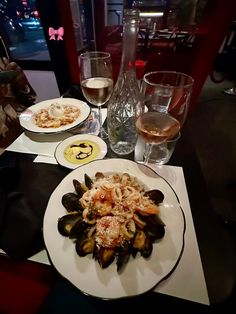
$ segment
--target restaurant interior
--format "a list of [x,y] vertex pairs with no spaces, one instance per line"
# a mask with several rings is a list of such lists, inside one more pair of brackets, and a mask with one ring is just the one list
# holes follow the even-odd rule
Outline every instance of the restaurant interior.
[[[16,314],[21,313],[63,313],[75,309],[80,313],[119,313],[127,307],[141,314],[147,307],[160,313],[234,313],[236,306],[236,211],[235,203],[236,181],[235,165],[236,155],[235,127],[236,115],[236,97],[234,88],[236,81],[236,2],[232,0],[188,0],[133,1],[97,0],[55,0],[49,1],[35,0],[51,61],[43,61],[11,58],[22,68],[30,85],[35,92],[35,103],[53,98],[68,97],[84,100],[80,87],[78,56],[88,50],[102,51],[111,53],[114,82],[118,80],[122,54],[123,10],[130,8],[140,9],[140,20],[136,56],[136,60],[141,60],[144,65],[144,73],[165,70],[182,72],[192,77],[194,81],[187,119],[181,132],[181,138],[168,165],[178,168],[169,181],[177,183],[176,174],[182,169],[186,186],[187,204],[189,199],[193,227],[191,235],[187,218],[185,239],[180,257],[187,249],[189,255],[196,250],[188,247],[187,235],[194,240],[200,260],[188,266],[185,272],[181,269],[174,279],[173,288],[171,284],[172,277],[181,265],[176,264],[172,271],[157,287],[153,293],[151,289],[136,297],[103,300],[88,294],[84,293],[54,267],[50,254],[37,239],[25,240],[28,246],[34,244],[34,249],[26,256],[15,256],[4,252],[4,233],[0,232],[0,278],[0,313]],[[32,162],[36,155],[7,149],[24,131],[17,120],[8,121],[9,130],[4,137],[0,135],[0,203],[0,227],[4,230],[4,221],[8,223],[3,210],[6,201],[2,186],[18,188],[24,193],[33,192],[39,193],[33,201],[34,206],[41,201],[45,207],[50,195],[63,178],[70,173],[67,169],[44,162]],[[16,251],[20,252],[16,239],[21,232],[21,226],[16,220],[9,229],[13,234],[11,243]],[[63,40],[51,40],[47,33],[50,27],[57,29],[64,27]],[[37,180],[45,186],[46,192],[34,187]],[[108,150],[107,158],[116,157]],[[15,164],[19,167],[20,174],[14,170]],[[194,289],[194,281],[191,277],[199,280]],[[11,182],[19,177],[16,186]],[[11,57],[10,45],[7,49]],[[201,272],[194,271],[195,266]],[[33,231],[29,227],[29,235]],[[35,254],[40,258],[34,259]]]

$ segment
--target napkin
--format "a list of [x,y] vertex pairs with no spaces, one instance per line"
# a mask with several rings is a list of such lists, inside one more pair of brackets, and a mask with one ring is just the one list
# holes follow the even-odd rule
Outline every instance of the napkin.
[[44,248],[44,244],[42,232],[43,217],[45,212],[48,200],[54,189],[68,172],[67,170],[52,165],[44,164],[35,164],[26,160],[15,157],[11,158],[2,155],[0,162],[0,248],[9,256],[18,259],[24,259],[29,257],[38,252]]
[[[79,130],[75,129],[67,132],[51,134],[38,134],[26,131],[19,136],[13,143],[6,148],[7,151],[24,153],[31,154],[38,154],[39,158],[38,162],[44,162],[52,163],[52,161],[56,163],[54,156],[55,148],[56,150],[57,145],[65,139],[76,134],[80,134]],[[107,114],[107,109],[102,109],[102,117],[103,123],[106,118]],[[96,134],[92,132],[93,130],[87,134]],[[92,111],[96,113],[95,109]],[[42,161],[41,161],[40,157],[42,157]],[[83,132],[86,133],[86,131]]]

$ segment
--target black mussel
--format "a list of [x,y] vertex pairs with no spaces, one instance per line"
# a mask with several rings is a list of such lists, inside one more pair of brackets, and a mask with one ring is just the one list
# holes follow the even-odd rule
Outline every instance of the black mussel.
[[141,255],[146,258],[147,258],[151,255],[153,248],[153,240],[151,240],[151,238],[147,236],[146,237],[144,246],[140,251]]
[[72,227],[69,234],[69,238],[74,239],[78,239],[83,233],[87,233],[87,232],[90,227],[90,225],[85,222],[81,216],[81,219],[78,219],[74,225]]
[[91,189],[93,184],[93,180],[86,174],[84,176],[85,184],[88,189]]
[[128,261],[131,253],[131,249],[132,245],[130,243],[126,242],[121,248],[120,246],[117,257],[117,263],[116,261],[117,267],[117,271],[120,272],[121,272],[125,265]]
[[134,239],[133,246],[134,251],[140,251],[145,247],[146,235],[144,231],[142,230],[138,230],[135,235]]
[[81,236],[77,239],[75,247],[77,254],[82,257],[87,255],[88,254],[93,253],[95,246],[95,239],[92,237],[88,237],[87,234],[81,234]]
[[146,232],[147,232],[148,236],[154,239],[162,239],[160,238],[164,237],[165,231],[165,225],[164,223],[159,216],[160,215],[151,215],[147,217],[145,217],[145,221],[147,224],[145,228]]
[[68,237],[73,226],[77,221],[81,219],[81,215],[78,213],[74,213],[72,214],[68,214],[63,216],[58,219],[58,223],[57,224],[58,230],[61,235],[66,236]]
[[133,247],[132,250],[131,255],[132,253],[133,258],[135,258],[138,252],[138,249]]
[[83,207],[82,207],[80,202],[80,198],[77,194],[70,192],[71,193],[67,193],[62,196],[62,203],[64,207],[65,207],[68,212],[72,212],[76,211],[81,212],[83,211]]
[[94,258],[97,259],[98,262],[101,268],[107,268],[114,260],[116,256],[116,254],[115,249],[112,248],[98,247],[96,245],[94,253]]
[[160,204],[164,199],[164,195],[160,190],[154,189],[155,190],[146,191],[144,194],[144,195],[149,197],[156,205]]
[[158,225],[157,224],[156,229],[150,230],[148,232],[149,236],[156,240],[159,239],[163,238],[165,234],[165,229],[164,225]]
[[132,256],[135,257],[138,251],[139,252],[140,252],[142,256],[147,258],[148,257],[151,255],[153,248],[153,243],[154,239],[150,238],[149,235],[142,230],[138,230],[135,236],[135,237],[132,250]]
[[73,184],[76,192],[79,197],[80,199],[86,191],[85,186],[78,181],[79,180],[73,179]]

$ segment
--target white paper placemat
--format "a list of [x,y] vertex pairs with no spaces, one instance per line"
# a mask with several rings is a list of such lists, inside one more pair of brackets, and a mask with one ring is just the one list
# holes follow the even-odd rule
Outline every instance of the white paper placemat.
[[[69,137],[75,133],[68,132],[56,134],[36,134],[29,132],[24,132],[10,145],[5,150],[10,151],[24,153],[35,154],[39,155],[35,158],[34,162],[38,162],[51,163],[57,164],[57,163],[54,157],[54,153],[57,146],[60,142]],[[107,114],[107,109],[103,107],[102,112],[102,119],[104,124]],[[93,111],[97,111],[94,108]]]
[[188,196],[182,167],[164,166],[151,166],[155,171],[166,179],[169,184],[173,187],[179,198],[181,206],[184,212],[186,220],[185,245],[182,257],[177,268],[170,277],[158,286],[155,291],[177,297],[204,304],[209,305],[209,299],[204,275],[200,255],[197,241],[192,216]]

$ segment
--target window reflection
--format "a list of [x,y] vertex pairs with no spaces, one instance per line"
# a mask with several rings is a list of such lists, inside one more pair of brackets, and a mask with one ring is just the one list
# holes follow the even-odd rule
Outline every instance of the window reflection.
[[0,0],[0,34],[3,38],[9,48],[11,57],[17,60],[27,60],[46,61],[50,61],[50,58],[46,42],[41,24],[40,17],[39,13],[36,7],[36,0]]
[[94,27],[94,14],[93,1],[91,0],[70,0],[70,4],[73,24],[74,29],[75,37],[77,52],[80,53],[85,50],[94,50],[95,48],[94,35],[95,32]]

